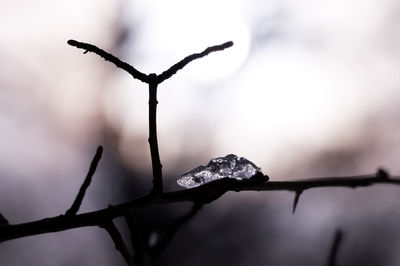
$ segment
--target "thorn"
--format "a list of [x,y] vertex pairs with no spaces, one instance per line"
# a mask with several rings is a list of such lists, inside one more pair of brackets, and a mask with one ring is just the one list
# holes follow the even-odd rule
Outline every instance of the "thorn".
[[3,225],[8,225],[9,223],[7,219],[0,213],[0,226]]
[[303,190],[299,190],[295,192],[295,199],[294,197],[293,207],[292,214],[295,214],[296,208],[298,204],[300,197],[301,193],[302,195]]
[[85,54],[89,53],[88,52],[88,50],[86,50],[82,53]]
[[378,178],[384,179],[388,179],[389,177],[389,175],[387,171],[382,168],[379,168],[376,174]]

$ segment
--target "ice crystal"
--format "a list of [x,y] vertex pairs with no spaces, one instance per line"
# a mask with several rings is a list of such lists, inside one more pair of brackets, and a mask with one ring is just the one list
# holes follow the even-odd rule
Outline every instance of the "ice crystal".
[[255,165],[255,164],[243,157],[239,157],[233,154],[229,154],[224,157],[220,157],[212,159],[210,161],[207,165],[203,165],[196,168],[180,176],[177,182],[180,186],[187,188],[191,188],[196,187],[209,182],[223,178],[233,178],[239,180],[244,179],[248,179],[255,175],[256,173],[261,171],[261,169]]

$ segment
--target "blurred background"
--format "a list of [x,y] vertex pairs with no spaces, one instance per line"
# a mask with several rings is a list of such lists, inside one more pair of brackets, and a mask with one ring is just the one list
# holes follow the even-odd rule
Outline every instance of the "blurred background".
[[[1,0],[0,6],[0,212],[12,223],[20,223],[61,214],[70,206],[86,173],[97,146],[103,144],[105,152],[92,184],[88,190],[81,211],[91,211],[137,197],[148,192],[151,187],[151,171],[148,135],[147,86],[94,54],[85,54],[65,42],[70,39],[91,43],[119,57],[144,73],[160,73],[187,55],[230,40],[234,41],[234,47],[194,62],[160,85],[158,95],[158,136],[166,190],[177,190],[176,177],[214,158],[231,153],[250,159],[275,181],[324,176],[342,176],[371,173],[381,166],[393,174],[400,174],[400,76],[397,72],[400,66],[400,2],[393,0],[316,1],[236,0],[171,1],[151,0],[17,1]],[[342,227],[344,234],[343,244],[338,255],[338,265],[400,265],[399,188],[381,185],[353,190],[341,188],[316,189],[303,193],[295,215],[290,214],[294,194],[286,192],[263,192],[229,193],[205,208],[179,232],[155,264],[160,265],[321,265],[326,262],[335,230]],[[0,244],[0,265],[125,265],[105,231],[98,228],[81,228],[74,230],[25,238]],[[141,210],[137,215],[146,233],[185,212],[189,205],[175,205]]]

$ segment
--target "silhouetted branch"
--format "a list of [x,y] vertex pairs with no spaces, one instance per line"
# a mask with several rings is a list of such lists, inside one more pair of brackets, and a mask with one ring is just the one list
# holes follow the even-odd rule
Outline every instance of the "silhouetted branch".
[[249,179],[239,180],[230,178],[226,178],[214,181],[195,188],[159,194],[151,194],[117,205],[93,212],[89,212],[72,216],[67,216],[61,215],[56,217],[48,218],[32,222],[13,225],[5,225],[0,227],[0,242],[28,236],[66,230],[76,228],[90,226],[99,226],[114,218],[126,215],[132,210],[149,206],[166,204],[174,202],[192,202],[202,204],[209,203],[217,199],[225,193],[229,191],[281,191],[285,190],[294,192],[313,188],[324,187],[347,187],[351,188],[371,186],[377,184],[383,184],[400,185],[399,177],[382,175],[381,170],[376,173],[378,174],[352,177],[324,178],[308,179],[296,181],[267,181],[268,177],[261,174]]
[[149,140],[153,174],[153,186],[152,193],[159,194],[163,192],[162,170],[162,166],[159,154],[157,135],[156,122],[157,93],[157,85],[169,78],[192,61],[203,57],[213,52],[221,51],[232,46],[234,42],[230,41],[219,45],[209,47],[200,53],[196,53],[186,57],[159,75],[154,74],[154,73],[147,75],[139,71],[127,63],[122,61],[118,58],[91,44],[80,42],[73,40],[69,40],[67,43],[72,46],[85,50],[85,52],[83,53],[92,52],[113,63],[118,67],[128,72],[135,78],[149,84]]
[[102,154],[103,150],[103,146],[99,146],[96,151],[96,153],[91,163],[89,170],[85,179],[82,185],[81,186],[79,191],[71,207],[66,211],[65,215],[75,215],[78,211],[82,203],[85,193],[91,182],[93,176],[95,172],[99,161],[100,161]]
[[[129,64],[120,60],[120,59],[109,53],[108,53],[94,45],[88,43],[80,42],[73,40],[68,40],[68,44],[77,48],[85,50],[85,54],[88,52],[92,52],[98,55],[108,61],[114,63],[118,67],[128,72],[134,78],[146,83],[149,83],[149,76],[139,71]],[[202,52],[193,54],[186,57],[177,63],[172,66],[167,70],[158,75],[156,82],[158,85],[175,74],[181,69],[185,67],[189,63],[194,60],[204,57],[213,52],[221,51],[232,46],[234,42],[230,41],[219,45],[212,46],[207,48]]]
[[133,211],[125,215],[125,217],[131,236],[131,241],[135,254],[132,259],[139,264],[149,265],[150,264],[150,260],[148,250],[148,245],[147,241],[144,241],[143,236]]
[[186,57],[177,63],[170,67],[170,68],[159,75],[158,76],[158,83],[161,83],[167,79],[168,79],[178,71],[183,68],[189,63],[194,60],[204,57],[213,52],[220,51],[221,51],[232,46],[234,42],[230,41],[222,44],[209,47],[202,52],[193,54]]
[[155,256],[159,255],[168,245],[178,230],[182,228],[182,226],[190,220],[197,214],[200,209],[202,205],[200,204],[194,203],[193,205],[188,212],[180,217],[177,218],[173,221],[171,223],[165,230],[164,232],[160,233],[160,239],[156,244],[155,246],[151,248],[152,255]]
[[118,58],[109,53],[108,53],[92,44],[85,43],[76,41],[77,40],[68,40],[68,44],[77,48],[85,50],[85,52],[83,53],[92,52],[98,55],[103,58],[107,61],[111,62],[117,66],[117,67],[122,69],[126,71],[134,78],[146,83],[148,82],[148,78],[147,75],[139,71],[127,63],[122,61]]
[[337,231],[336,229],[334,240],[333,240],[330,252],[328,259],[327,265],[330,266],[337,266],[337,259],[336,261],[338,251],[342,240],[343,238],[343,231],[339,229]]
[[156,74],[150,74],[149,77],[149,121],[149,139],[148,139],[150,147],[151,157],[153,176],[153,186],[152,193],[162,193],[163,189],[162,172],[162,166],[159,153],[157,136],[156,113],[158,101],[157,100],[157,86],[158,86]]
[[121,254],[125,261],[129,264],[132,258],[132,257],[118,229],[112,221],[108,221],[108,222],[102,225],[99,227],[103,227],[109,234],[113,241],[115,245],[115,247]]

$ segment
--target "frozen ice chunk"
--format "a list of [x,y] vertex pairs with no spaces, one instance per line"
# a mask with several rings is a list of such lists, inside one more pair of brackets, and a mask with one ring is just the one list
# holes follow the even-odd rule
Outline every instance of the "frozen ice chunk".
[[248,179],[255,175],[256,173],[262,170],[244,157],[239,157],[233,154],[229,154],[224,157],[220,157],[212,159],[210,161],[206,166],[202,165],[180,176],[177,182],[180,186],[187,188],[193,188],[212,181],[227,177],[232,178],[239,180],[244,179]]

